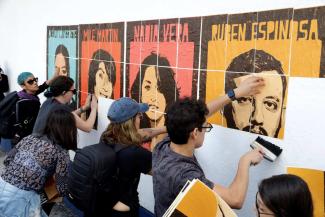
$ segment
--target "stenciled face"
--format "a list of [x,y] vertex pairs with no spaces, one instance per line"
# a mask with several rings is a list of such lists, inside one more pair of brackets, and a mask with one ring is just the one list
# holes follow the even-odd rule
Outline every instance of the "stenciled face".
[[60,53],[56,55],[55,62],[55,73],[58,75],[68,76],[68,74],[66,66],[65,58],[62,53]]
[[24,81],[24,85],[22,85],[22,87],[27,93],[31,94],[35,94],[38,90],[39,88],[38,83],[35,78],[34,76],[30,76]]
[[[149,109],[146,113],[150,120],[155,121],[155,120],[159,120],[164,114],[164,113],[166,106],[166,100],[164,96],[158,89],[158,79],[156,75],[156,67],[152,66],[149,66],[145,71],[142,86],[142,94],[141,99],[142,103],[146,103],[149,105]],[[159,111],[160,112],[155,112],[155,111]]]
[[[264,78],[265,86],[261,89],[261,93],[254,96],[238,98],[237,101],[232,102],[233,111],[232,112],[237,129],[263,135],[274,137],[276,136],[276,132],[281,120],[282,109],[283,99],[283,87],[281,77],[275,70],[271,71],[264,71],[255,75]],[[251,75],[239,77],[234,79],[237,87],[239,86],[241,82]]]
[[97,98],[100,97],[111,98],[112,96],[113,91],[113,87],[108,76],[108,72],[106,71],[105,64],[104,62],[100,62],[96,73],[95,80],[94,92]]

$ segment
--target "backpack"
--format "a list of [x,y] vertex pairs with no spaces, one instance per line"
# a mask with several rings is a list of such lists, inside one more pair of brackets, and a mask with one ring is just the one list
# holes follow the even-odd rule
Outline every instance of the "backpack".
[[5,138],[12,138],[14,135],[13,131],[14,131],[13,126],[16,122],[16,116],[15,112],[16,108],[15,107],[16,103],[19,99],[18,94],[17,96],[17,91],[14,91],[10,93],[1,101],[0,106],[0,135]]
[[16,129],[17,129],[16,133],[20,138],[20,139],[32,133],[34,125],[40,109],[40,102],[36,100],[26,99],[19,99],[16,103]]
[[[127,147],[119,144],[107,144],[100,142],[100,143],[88,146],[76,151],[76,154],[70,168],[68,176],[68,188],[70,201],[78,208],[86,213],[91,214],[95,212],[97,203],[99,203],[101,198],[105,198],[105,201],[113,201],[116,193],[116,184],[118,180],[118,169],[116,161],[116,154],[123,149]],[[107,202],[107,206],[109,206],[109,202]]]
[[9,93],[1,102],[0,105],[0,135],[5,138],[11,139],[16,138],[12,141],[15,145],[20,139],[32,133],[32,130],[40,108],[40,102],[35,100],[27,99],[20,99],[16,91]]

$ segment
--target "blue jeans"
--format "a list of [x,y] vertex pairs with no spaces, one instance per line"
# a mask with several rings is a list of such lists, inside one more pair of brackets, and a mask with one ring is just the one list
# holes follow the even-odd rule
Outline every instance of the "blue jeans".
[[33,191],[28,191],[20,189],[6,182],[0,177],[0,217],[11,217],[15,216],[24,217],[31,217],[29,216],[38,217],[48,217],[41,208],[40,199],[40,195]]
[[64,205],[76,216],[79,217],[84,217],[83,212],[80,210],[71,202],[69,200],[67,197],[64,197],[63,200]]
[[2,138],[1,136],[0,146],[0,150],[7,153],[8,152],[12,149],[12,144],[11,139]]

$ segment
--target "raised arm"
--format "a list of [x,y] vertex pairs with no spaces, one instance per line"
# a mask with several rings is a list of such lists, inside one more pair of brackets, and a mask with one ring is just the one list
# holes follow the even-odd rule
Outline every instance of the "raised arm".
[[165,126],[157,128],[143,128],[138,130],[138,132],[141,136],[143,141],[145,142],[149,140],[158,135],[165,133],[167,133],[167,130]]
[[77,128],[81,130],[86,132],[90,132],[92,129],[94,125],[96,119],[98,103],[97,104],[97,99],[95,95],[92,95],[91,104],[91,111],[89,116],[87,120],[86,121],[82,119],[78,116],[81,112],[80,109],[75,110],[73,113],[75,117],[76,121]]
[[[263,78],[255,76],[251,76],[243,81],[240,85],[240,86],[235,89],[234,88],[235,97],[238,98],[246,96],[254,95],[260,93],[260,89],[263,85],[264,87],[264,82]],[[216,112],[223,108],[226,104],[230,103],[231,101],[227,94],[224,95],[215,99],[207,104],[207,105],[209,112],[208,117],[212,115]]]
[[83,113],[87,111],[91,108],[91,101],[92,97],[91,96],[93,95],[89,94],[86,99],[86,100],[85,104],[74,111],[74,113],[78,115],[79,116]]
[[51,78],[44,82],[48,85],[50,85],[53,80],[59,76],[58,74],[54,73],[52,77],[53,78]]

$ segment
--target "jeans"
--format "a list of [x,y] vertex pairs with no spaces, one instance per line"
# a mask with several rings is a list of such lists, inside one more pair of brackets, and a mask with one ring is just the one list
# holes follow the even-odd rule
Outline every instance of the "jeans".
[[6,182],[0,177],[0,217],[48,217],[41,208],[40,199],[40,195],[33,191],[28,191],[20,189]]
[[0,150],[7,153],[8,152],[12,149],[12,144],[11,139],[1,138],[0,145]]

